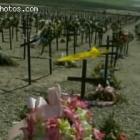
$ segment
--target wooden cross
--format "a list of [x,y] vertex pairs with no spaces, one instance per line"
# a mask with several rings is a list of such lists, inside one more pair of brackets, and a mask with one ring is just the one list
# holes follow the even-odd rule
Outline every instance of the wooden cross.
[[73,42],[74,40],[73,45],[73,53],[75,54],[76,53],[77,39],[77,35],[80,35],[76,33],[76,30],[74,30],[74,33],[70,33],[68,29],[66,27],[66,34],[62,34],[66,36],[66,54],[68,57],[69,53],[69,37],[72,36],[73,36]]
[[89,31],[88,40],[89,48],[91,48],[91,28],[89,26]]
[[[20,27],[23,31],[24,40],[24,44],[23,48],[24,47],[23,57],[25,60],[26,56],[26,45],[25,45],[27,37],[25,36],[27,35],[26,32],[26,25],[25,16],[23,14],[22,19],[22,27]],[[22,45],[21,44],[21,46],[22,46]]]
[[[85,94],[86,84],[87,82],[92,83],[101,84],[105,86],[106,84],[107,86],[108,72],[108,66],[109,60],[108,62],[109,56],[110,55],[112,55],[112,52],[107,52],[109,53],[105,53],[105,69],[104,74],[104,78],[103,82],[102,79],[98,79],[98,82],[100,83],[97,83],[97,79],[95,78],[88,78],[86,77],[87,69],[87,62],[86,58],[84,61],[83,59],[82,68],[82,77],[68,77],[68,80],[72,81],[76,81],[81,82],[81,98],[84,98]],[[103,45],[107,47],[107,50],[109,50],[109,35],[107,38],[107,45]],[[116,55],[116,53],[113,53],[113,55]]]
[[23,41],[26,41],[22,44],[20,45],[23,46],[24,46],[24,56],[26,53],[26,48],[25,48],[27,45],[27,56],[28,70],[28,84],[31,85],[31,80],[32,82],[31,75],[31,61],[30,46],[31,43],[30,38],[30,30],[28,29],[32,28],[30,26],[30,22],[29,15],[27,15],[26,18],[26,27],[28,28],[25,28],[26,30],[25,29],[26,33],[26,40],[24,37],[25,40]]
[[[27,44],[28,47],[28,51],[27,49],[28,53],[28,78],[29,80],[27,81],[31,81],[31,65],[30,61],[31,61],[30,49],[29,48],[30,48],[30,44],[36,42],[36,40],[30,40],[32,41],[27,40],[29,41],[22,44],[20,45],[22,46],[26,46]],[[50,76],[52,74],[53,68],[52,54],[52,50],[51,41],[49,44],[49,70]]]
[[[26,50],[27,42],[29,43],[31,41],[27,41],[28,38],[27,35],[29,30],[30,31],[31,30],[31,26],[29,22],[29,25],[27,25],[27,20],[25,15],[22,15],[22,26],[19,27],[23,30],[24,39],[24,43],[20,46],[22,46],[24,47],[23,56],[24,60],[26,57]],[[30,20],[29,19],[29,21],[30,21]],[[24,44],[25,45],[23,45],[23,44]]]
[[9,38],[10,48],[12,51],[12,34],[11,27],[9,27]]
[[69,21],[65,21],[66,27],[66,33],[62,34],[66,36],[66,54],[68,57],[69,53],[69,37],[72,36],[73,36],[73,42],[74,40],[73,45],[73,53],[75,54],[76,53],[77,39],[77,35],[80,35],[78,34],[77,33],[76,29],[73,30],[75,31],[71,32],[73,33],[69,32],[69,30],[67,26],[67,22]]
[[52,72],[52,65],[53,67],[52,60],[52,49],[51,42],[49,42],[49,71],[51,76]]
[[117,42],[114,38],[111,40],[110,41],[108,36],[107,38],[107,45],[100,45],[101,48],[104,47],[109,51],[109,48],[111,48],[111,52],[109,53],[108,53],[110,57],[110,62],[111,66],[114,66],[115,68],[118,57],[118,48],[119,50]]
[[[28,43],[27,45],[27,49],[28,63],[28,82],[30,86],[31,84],[31,60],[30,47],[30,43]],[[27,42],[31,41],[30,40],[30,30],[27,28]],[[29,15],[27,15],[27,26],[28,28],[30,26],[30,22]]]
[[87,82],[94,82],[94,79],[92,78],[86,78],[87,68],[87,60],[85,60],[87,59],[83,60],[82,67],[82,77],[68,77],[68,80],[73,81],[77,81],[81,82],[81,98],[83,99],[85,95],[86,83]]

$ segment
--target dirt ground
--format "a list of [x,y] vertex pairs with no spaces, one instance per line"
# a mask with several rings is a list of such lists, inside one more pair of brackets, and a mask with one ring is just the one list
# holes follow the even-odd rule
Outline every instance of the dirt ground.
[[[0,41],[1,46],[3,51],[9,54],[19,65],[16,67],[0,67],[0,112],[0,140],[6,140],[6,136],[9,129],[12,125],[12,121],[19,121],[19,113],[23,108],[26,103],[27,98],[30,96],[39,96],[39,95],[43,96],[47,94],[47,88],[55,84],[55,83],[59,83],[64,91],[71,93],[72,92],[76,93],[80,93],[80,82],[75,82],[67,81],[68,76],[81,76],[81,62],[77,62],[78,66],[77,68],[71,68],[59,67],[54,65],[54,70],[52,75],[49,75],[48,52],[47,46],[45,52],[41,57],[40,55],[41,47],[31,49],[32,61],[32,76],[33,82],[31,86],[28,86],[28,84],[25,80],[27,77],[27,59],[23,60],[23,48],[19,48],[21,41],[16,42],[14,38],[13,43],[13,50],[9,50],[9,42],[3,43]],[[115,111],[115,117],[121,125],[124,130],[128,135],[130,140],[140,140],[140,109],[139,111],[140,104],[139,100],[140,96],[139,91],[140,93],[140,72],[139,68],[140,68],[139,62],[140,58],[140,46],[139,48],[140,41],[134,40],[130,45],[129,56],[124,59],[119,60],[118,64],[119,70],[116,74],[118,79],[122,81],[122,85],[121,94],[124,94],[128,101],[128,104],[124,103],[115,105],[111,107],[101,108],[96,107],[92,109],[94,114],[94,118],[97,128],[102,122],[104,117],[106,117],[110,112]],[[59,45],[60,50],[57,53],[56,49],[55,40],[53,43],[53,55],[54,61],[62,52],[65,53],[65,43]],[[100,59],[92,60],[94,59],[88,61],[88,72],[87,76],[91,76],[91,73],[95,65],[102,60]],[[87,84],[86,88],[86,92],[89,93],[94,91],[95,87],[89,84]],[[88,44],[84,44],[77,48],[78,51],[88,50]],[[132,31],[135,25],[129,25],[131,26],[125,27]],[[73,51],[72,42],[71,41],[70,48],[71,54]],[[6,40],[8,40],[8,35],[7,35]],[[7,34],[9,32],[4,32]],[[80,42],[77,43],[80,44]]]

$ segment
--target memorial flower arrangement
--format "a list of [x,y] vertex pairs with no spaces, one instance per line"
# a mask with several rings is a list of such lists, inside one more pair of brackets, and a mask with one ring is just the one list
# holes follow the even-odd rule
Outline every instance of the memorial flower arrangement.
[[[105,67],[103,63],[99,63],[98,66],[97,64],[93,70],[91,75],[98,80],[96,80],[97,84],[96,82],[97,86],[99,83],[103,84],[104,82],[105,71]],[[119,80],[118,79],[115,74],[114,71],[114,67],[108,66],[108,72],[107,70],[108,75],[107,79],[108,77],[108,84],[117,89],[120,89],[121,87],[121,81]]]
[[27,133],[27,139],[34,140],[42,139],[43,140],[86,140],[90,140],[94,139],[97,140],[101,140],[104,138],[105,134],[94,128],[94,127],[92,124],[93,115],[92,114],[87,108],[88,108],[88,103],[84,101],[80,100],[80,98],[75,96],[76,97],[67,97],[67,100],[63,100],[63,115],[58,117],[53,117],[49,118],[44,121],[38,116],[37,120],[32,117],[27,118],[27,126],[26,131],[27,129],[26,135]]
[[126,135],[123,131],[122,129],[121,131],[121,128],[119,124],[118,124],[114,118],[115,118],[115,113],[113,113],[115,112],[111,113],[108,117],[104,119],[104,123],[102,124],[101,129],[106,135],[105,134],[104,140],[128,140],[127,136]]
[[90,96],[91,100],[102,101],[106,101],[110,102],[108,101],[112,102],[113,105],[115,103],[119,100],[120,94],[115,90],[116,89],[111,86],[108,86],[110,85],[103,87],[100,83],[96,88],[95,93],[90,95],[89,98]]
[[[22,129],[24,133],[24,138],[20,140],[75,140],[128,140],[126,139],[120,139],[125,136],[119,131],[114,131],[118,128],[116,124],[114,126],[114,121],[108,122],[107,120],[106,122],[101,129],[101,130],[96,129],[94,124],[93,123],[93,118],[94,118],[93,114],[89,109],[90,105],[88,101],[81,100],[79,96],[60,95],[60,88],[56,87],[51,87],[53,88],[49,88],[47,102],[44,98],[40,97],[36,99],[34,98],[29,98],[28,105],[29,111],[25,119],[24,119],[26,124],[25,126],[20,128],[20,130]],[[116,132],[114,135],[116,136],[115,139],[108,139],[108,135],[112,132]]]

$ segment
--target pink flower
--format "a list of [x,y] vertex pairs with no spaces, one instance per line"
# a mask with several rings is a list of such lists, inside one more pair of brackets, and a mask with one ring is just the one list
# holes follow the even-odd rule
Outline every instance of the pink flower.
[[72,96],[74,97],[69,97],[68,100],[68,107],[69,107],[74,110],[78,108],[79,107],[85,109],[89,106],[88,102],[81,100],[79,96]]
[[69,97],[68,102],[68,107],[72,109],[73,110],[75,110],[77,107],[77,97]]
[[81,140],[83,138],[84,130],[84,129],[81,124],[80,121],[76,121],[73,126],[75,127],[76,131],[76,140]]
[[105,136],[105,133],[101,132],[101,131],[94,128],[93,133],[93,134],[95,138],[95,140],[104,140]]
[[65,108],[64,110],[64,114],[66,118],[68,118],[73,124],[78,118],[78,116],[69,108]]
[[78,100],[77,101],[76,106],[82,108],[82,109],[86,109],[88,107],[88,103],[86,101]]

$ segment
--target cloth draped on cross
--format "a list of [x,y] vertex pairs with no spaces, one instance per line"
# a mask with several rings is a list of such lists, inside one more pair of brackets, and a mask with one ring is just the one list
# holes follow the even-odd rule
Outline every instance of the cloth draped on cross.
[[94,46],[91,50],[82,52],[67,56],[62,57],[58,59],[57,58],[57,62],[68,62],[75,61],[79,61],[89,58],[95,58],[100,56],[104,53],[99,49],[98,49],[95,47]]

